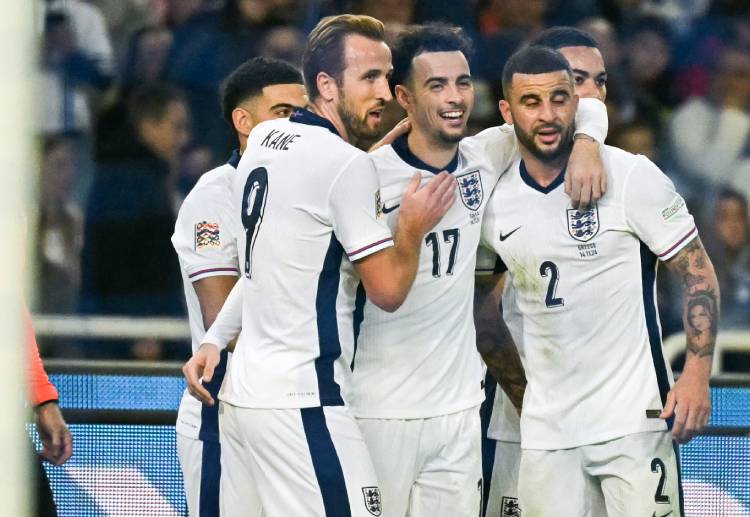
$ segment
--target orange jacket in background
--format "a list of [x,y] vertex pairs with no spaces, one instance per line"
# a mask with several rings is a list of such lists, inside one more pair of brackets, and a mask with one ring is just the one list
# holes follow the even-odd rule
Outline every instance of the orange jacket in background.
[[46,402],[58,400],[58,391],[49,379],[40,357],[30,313],[24,307],[24,319],[27,345],[28,357],[29,402],[35,407]]

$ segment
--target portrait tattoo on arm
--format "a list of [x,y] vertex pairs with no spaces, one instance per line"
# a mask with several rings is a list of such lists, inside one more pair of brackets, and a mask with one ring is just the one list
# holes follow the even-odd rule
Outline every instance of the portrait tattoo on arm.
[[699,357],[707,357],[713,354],[718,329],[719,313],[719,287],[713,267],[699,238],[696,237],[666,264],[678,274],[685,299],[685,305],[683,317],[687,336],[687,348],[689,352]]

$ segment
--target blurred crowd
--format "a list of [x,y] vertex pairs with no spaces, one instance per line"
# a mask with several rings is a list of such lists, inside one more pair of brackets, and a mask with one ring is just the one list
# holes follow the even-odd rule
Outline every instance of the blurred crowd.
[[[503,63],[519,47],[548,26],[573,24],[589,32],[600,45],[608,70],[609,143],[652,159],[670,176],[696,216],[703,239],[717,269],[722,291],[722,328],[750,326],[750,240],[747,199],[750,194],[750,4],[745,0],[37,0],[40,17],[38,75],[43,91],[38,109],[41,159],[40,214],[37,249],[38,292],[36,312],[150,316],[183,316],[185,312],[177,260],[170,241],[179,204],[202,173],[227,160],[235,144],[233,134],[222,120],[218,92],[222,79],[239,64],[254,56],[276,57],[299,65],[308,32],[322,16],[344,12],[366,13],[384,21],[391,38],[405,25],[437,20],[461,25],[474,40],[475,54],[472,63],[477,98],[471,122],[471,132],[501,123],[497,109]],[[145,340],[129,346],[102,347],[102,355],[156,359],[187,357],[190,347]],[[668,275],[660,275],[659,298],[664,335],[682,330],[682,304]],[[61,343],[48,346],[47,354],[96,355],[93,348]],[[385,131],[403,115],[396,105],[389,107]]]

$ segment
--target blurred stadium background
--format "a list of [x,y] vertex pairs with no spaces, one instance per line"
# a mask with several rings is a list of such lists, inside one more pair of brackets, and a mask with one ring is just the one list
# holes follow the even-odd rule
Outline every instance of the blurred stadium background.
[[[29,121],[38,140],[35,201],[30,208],[36,227],[31,252],[32,289],[29,295],[42,354],[61,395],[61,405],[73,432],[76,450],[69,464],[48,469],[61,516],[185,516],[180,474],[174,447],[174,417],[183,385],[179,368],[190,352],[178,263],[169,240],[179,204],[202,173],[227,160],[234,138],[219,116],[218,84],[236,65],[259,54],[299,63],[307,32],[324,15],[346,12],[368,13],[384,21],[391,37],[407,24],[439,20],[461,25],[473,37],[477,52],[472,62],[477,94],[471,132],[499,123],[497,105],[501,67],[514,50],[543,29],[555,25],[576,25],[590,32],[600,44],[608,70],[609,143],[650,157],[672,178],[698,220],[702,237],[717,269],[722,291],[722,331],[715,366],[711,426],[704,435],[682,448],[688,516],[750,516],[750,238],[747,200],[750,195],[750,3],[740,0],[35,0],[35,118]],[[676,371],[681,366],[681,300],[668,275],[661,275],[658,295],[664,336]],[[173,107],[147,140],[131,123],[134,97],[163,98]],[[403,115],[392,105],[386,118],[392,125]]]

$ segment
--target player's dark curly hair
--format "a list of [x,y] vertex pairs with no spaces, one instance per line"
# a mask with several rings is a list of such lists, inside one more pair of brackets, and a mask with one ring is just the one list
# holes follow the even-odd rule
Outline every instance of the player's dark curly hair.
[[245,62],[232,72],[224,81],[221,90],[221,101],[223,117],[229,125],[233,125],[232,118],[232,113],[235,108],[244,101],[261,94],[264,87],[279,84],[304,84],[300,71],[290,64],[284,61],[260,57],[256,57]]
[[473,48],[471,40],[460,27],[450,25],[443,23],[432,23],[412,26],[402,31],[392,46],[393,73],[390,80],[392,90],[397,85],[404,84],[408,81],[411,73],[413,59],[422,53],[431,52],[440,52],[461,51],[469,60],[473,54]]
[[542,46],[551,48],[556,50],[567,47],[581,47],[598,48],[596,41],[586,32],[578,28],[567,26],[557,26],[545,30],[529,42],[529,46]]

